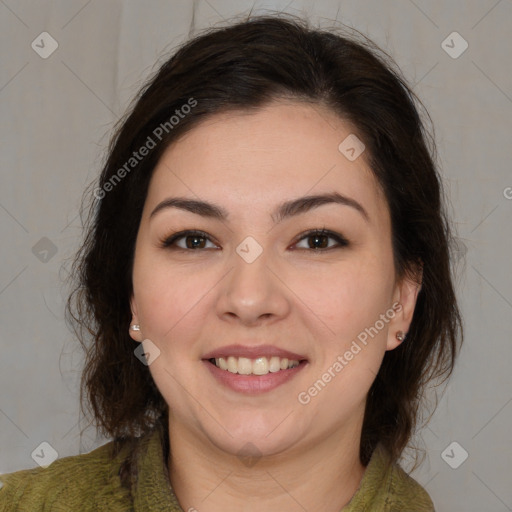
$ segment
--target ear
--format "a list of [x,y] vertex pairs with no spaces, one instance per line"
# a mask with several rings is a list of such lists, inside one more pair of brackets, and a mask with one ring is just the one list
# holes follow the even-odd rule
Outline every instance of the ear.
[[138,317],[136,303],[132,292],[130,299],[130,306],[132,314],[132,319],[128,327],[130,336],[133,340],[141,343],[143,339],[142,330],[137,330],[139,331],[132,330],[131,326],[135,324],[140,326],[139,318]]
[[395,314],[389,324],[388,336],[386,350],[392,350],[399,346],[402,342],[397,337],[397,333],[402,332],[405,336],[408,332],[413,316],[417,300],[417,297],[422,285],[422,266],[418,266],[414,273],[404,276],[396,285],[394,293],[393,308]]

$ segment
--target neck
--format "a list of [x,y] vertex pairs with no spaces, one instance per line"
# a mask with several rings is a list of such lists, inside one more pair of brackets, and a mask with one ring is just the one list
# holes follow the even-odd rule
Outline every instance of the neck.
[[264,510],[271,512],[284,510],[338,512],[348,503],[358,488],[365,470],[359,459],[360,428],[347,432],[337,431],[297,450],[279,454],[251,458],[240,457],[221,450],[204,437],[200,437],[172,419],[169,425],[170,443],[171,447],[169,461],[171,485],[183,509],[189,511],[230,512],[235,511],[254,512]]

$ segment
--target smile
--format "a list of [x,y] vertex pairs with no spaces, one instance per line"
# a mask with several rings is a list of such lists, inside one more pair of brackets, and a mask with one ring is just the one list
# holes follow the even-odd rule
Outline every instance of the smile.
[[294,360],[286,358],[282,358],[277,356],[261,357],[253,359],[242,357],[229,356],[227,357],[212,358],[208,360],[217,367],[221,369],[235,374],[246,375],[254,375],[261,376],[270,373],[275,373],[299,366],[299,360]]

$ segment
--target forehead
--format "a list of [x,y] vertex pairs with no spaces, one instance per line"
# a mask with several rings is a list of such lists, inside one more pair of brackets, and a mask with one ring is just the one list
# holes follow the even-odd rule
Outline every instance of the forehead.
[[379,217],[382,209],[388,209],[384,197],[372,171],[367,164],[365,150],[357,159],[352,157],[363,148],[358,145],[355,131],[352,126],[320,105],[294,102],[276,102],[256,111],[246,112],[239,111],[217,114],[199,124],[174,143],[165,151],[156,167],[150,184],[146,204],[149,209],[170,195],[177,195],[209,200],[237,210],[240,215],[244,211],[260,209],[267,212],[272,205],[299,196],[337,191],[364,204],[371,218]]

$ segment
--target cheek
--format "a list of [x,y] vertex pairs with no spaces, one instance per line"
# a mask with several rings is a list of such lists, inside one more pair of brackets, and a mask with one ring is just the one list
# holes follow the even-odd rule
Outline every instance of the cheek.
[[168,265],[160,263],[155,259],[145,260],[141,257],[134,268],[133,281],[139,319],[143,329],[144,337],[149,339],[160,349],[160,355],[149,367],[152,377],[167,403],[173,407],[190,407],[185,394],[182,393],[183,387],[188,381],[188,373],[191,363],[195,363],[201,354],[195,340],[200,339],[205,316],[203,308],[212,306],[204,296],[209,286],[205,282],[205,275],[195,272],[180,271],[175,268],[171,271]]
[[146,261],[141,257],[134,268],[133,279],[139,319],[144,327],[144,336],[155,339],[157,343],[165,344],[178,332],[184,331],[190,333],[201,325],[197,318],[207,302],[205,295],[214,284],[214,279],[210,285],[208,275],[203,272],[195,272],[185,269],[174,268],[170,269],[168,265],[162,265],[158,260]]
[[370,254],[363,254],[329,267],[313,267],[306,272],[298,273],[295,278],[294,292],[307,306],[313,314],[312,316],[322,321],[325,331],[330,334],[331,339],[343,343],[356,337],[361,331],[370,326],[389,308],[393,287],[393,272],[389,265],[388,258],[382,259],[376,258]]

